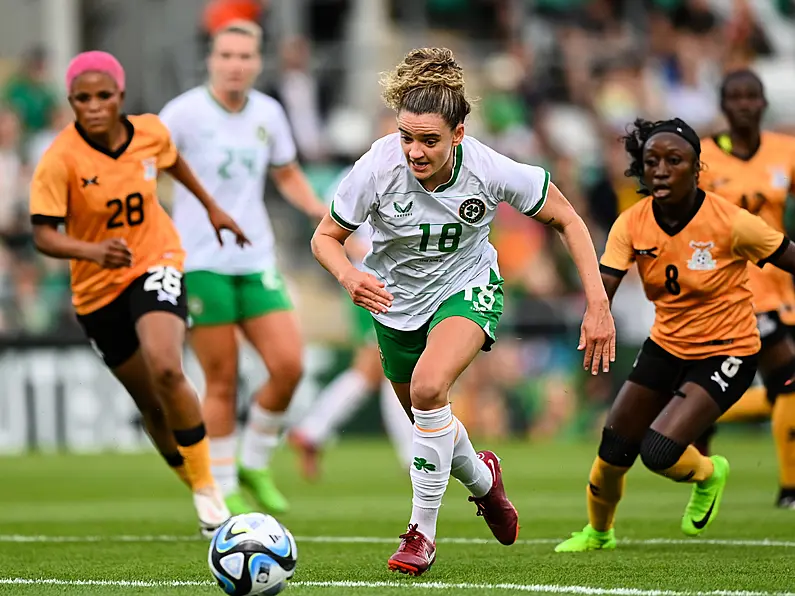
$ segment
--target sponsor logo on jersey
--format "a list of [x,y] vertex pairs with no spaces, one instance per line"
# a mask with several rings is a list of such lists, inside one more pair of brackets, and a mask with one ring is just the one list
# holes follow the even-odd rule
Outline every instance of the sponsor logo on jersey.
[[257,128],[256,132],[257,136],[258,139],[263,142],[267,141],[268,137],[267,131],[265,127],[263,125],[259,125]]
[[413,201],[409,201],[405,206],[401,206],[398,202],[393,202],[394,210],[395,208],[396,213],[395,217],[407,217],[411,215],[413,205]]
[[695,251],[687,263],[688,269],[698,271],[715,270],[717,263],[710,251],[715,247],[714,242],[702,242],[690,241],[689,246]]
[[657,258],[658,256],[656,253],[659,247],[653,247],[646,249],[636,249],[638,248],[633,249],[636,256],[647,256],[653,258]]
[[459,209],[459,215],[466,223],[473,224],[483,219],[486,213],[486,205],[480,198],[469,198],[462,202]]

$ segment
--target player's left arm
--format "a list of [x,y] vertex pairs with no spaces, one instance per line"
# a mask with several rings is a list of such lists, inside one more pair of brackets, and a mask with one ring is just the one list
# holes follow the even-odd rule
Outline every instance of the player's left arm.
[[759,217],[751,214],[745,210],[741,210],[734,217],[732,228],[732,249],[735,254],[752,262],[763,268],[768,263],[789,272],[795,274],[795,246],[785,235],[771,227]]
[[320,220],[325,216],[328,211],[327,207],[320,201],[306,177],[302,169],[297,162],[293,161],[288,164],[271,168],[270,174],[278,191],[290,203],[310,217]]
[[490,168],[495,172],[499,172],[492,181],[493,189],[501,199],[526,215],[554,228],[559,232],[578,270],[586,297],[587,304],[582,326],[578,350],[584,350],[584,368],[597,375],[601,364],[602,371],[608,372],[610,363],[615,360],[615,326],[610,309],[610,304],[602,283],[594,245],[585,223],[555,185],[551,183],[549,173],[540,167],[518,163],[496,152],[487,154],[491,161]]
[[578,270],[586,297],[587,305],[578,350],[586,349],[584,367],[594,374],[598,372],[600,359],[604,373],[608,371],[610,362],[615,362],[615,326],[610,309],[610,302],[603,283],[593,242],[586,224],[555,185],[549,182],[545,201],[540,209],[531,217],[555,229],[561,236]]
[[310,217],[321,221],[328,212],[328,208],[317,196],[297,161],[297,151],[287,116],[280,104],[273,102],[270,107],[270,135],[268,140],[271,151],[271,164],[270,175],[277,189],[286,200]]

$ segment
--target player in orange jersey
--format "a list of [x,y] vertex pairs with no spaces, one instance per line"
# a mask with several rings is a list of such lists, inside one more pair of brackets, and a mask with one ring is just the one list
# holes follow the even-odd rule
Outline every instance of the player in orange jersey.
[[698,187],[701,167],[699,137],[687,124],[678,119],[654,123],[639,120],[625,139],[625,148],[633,160],[627,174],[638,178],[649,196],[620,215],[611,229],[601,264],[602,276],[608,296],[613,297],[626,271],[636,263],[647,297],[655,304],[656,316],[651,332],[609,413],[587,488],[589,524],[555,549],[562,553],[616,548],[613,520],[623,489],[625,475],[639,455],[649,469],[674,481],[694,484],[681,524],[684,534],[699,535],[717,516],[730,466],[722,456],[704,457],[691,443],[741,396],[754,379],[761,344],[748,283],[748,262],[773,264],[795,273],[795,246],[781,233],[747,211]]
[[[795,179],[795,138],[761,130],[761,121],[767,104],[762,81],[751,70],[738,70],[727,75],[721,88],[721,107],[729,123],[729,130],[704,141],[702,159],[706,166],[701,178],[703,188],[713,191],[761,218],[770,226],[783,232],[786,201]],[[765,387],[752,387],[725,418],[736,419],[749,416],[770,415],[772,407],[772,428],[778,454],[780,490],[776,502],[779,507],[795,510],[795,388],[789,384],[795,373],[795,346],[788,323],[793,323],[792,310],[795,299],[792,275],[773,267],[761,268],[749,265],[750,283],[762,346],[759,356],[759,370]],[[695,445],[706,453],[712,432],[708,432]],[[766,401],[760,393],[766,393]]]
[[[80,324],[106,364],[132,396],[161,455],[191,487],[202,531],[207,536],[230,516],[211,476],[208,443],[196,392],[183,372],[182,358],[187,312],[182,270],[184,254],[175,228],[156,195],[158,170],[165,170],[190,189],[203,204],[220,240],[222,230],[231,230],[240,244],[248,242],[234,221],[216,205],[178,154],[164,125],[155,115],[126,116],[122,113],[125,85],[124,70],[114,57],[103,52],[86,52],[74,58],[67,71],[67,87],[76,122],[62,131],[40,161],[31,184],[30,209],[35,243],[39,251],[54,258],[70,259],[73,302]],[[65,234],[58,230],[65,223]]]

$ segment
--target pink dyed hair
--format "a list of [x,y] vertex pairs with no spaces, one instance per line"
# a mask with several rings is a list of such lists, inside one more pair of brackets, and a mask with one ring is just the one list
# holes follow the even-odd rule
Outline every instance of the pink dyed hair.
[[67,90],[70,91],[76,78],[87,72],[101,72],[106,74],[112,78],[117,85],[120,91],[125,91],[125,73],[123,68],[119,61],[112,55],[106,52],[98,51],[88,51],[77,55],[70,63],[67,69],[66,78],[66,82]]

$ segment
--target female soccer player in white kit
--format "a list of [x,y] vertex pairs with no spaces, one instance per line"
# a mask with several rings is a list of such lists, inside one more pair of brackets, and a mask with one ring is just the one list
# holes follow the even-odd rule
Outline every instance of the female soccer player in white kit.
[[[371,314],[364,308],[348,302],[349,328],[356,348],[351,366],[336,377],[320,392],[310,411],[289,433],[289,441],[299,453],[304,476],[313,481],[319,474],[319,456],[332,434],[337,431],[359,411],[371,394],[379,389],[380,407],[383,423],[401,464],[407,466],[411,460],[413,430],[410,422],[389,380],[384,378],[380,363],[378,349]],[[350,235],[345,244],[348,257],[357,268],[361,268],[363,258],[372,249],[371,228],[366,222]],[[331,186],[331,191],[327,203],[331,202],[338,186],[351,170],[352,166],[343,171]],[[390,118],[391,124],[390,129],[394,129],[394,119]]]
[[[239,481],[249,489],[262,509],[272,513],[283,513],[289,505],[276,488],[269,472],[270,455],[278,443],[284,416],[302,373],[302,339],[283,280],[276,267],[275,248],[271,224],[264,203],[264,186],[269,171],[280,193],[309,216],[321,218],[328,209],[318,200],[296,162],[296,151],[285,113],[277,101],[251,88],[261,69],[261,29],[251,22],[232,22],[216,34],[208,60],[209,84],[188,91],[165,105],[161,115],[181,153],[223,208],[239,221],[253,243],[243,251],[229,242],[220,250],[214,242],[214,233],[181,186],[176,187],[173,216],[187,253],[186,280],[192,324],[190,342],[204,372],[206,387],[203,407],[210,441],[213,474],[233,515],[251,510],[239,489]],[[269,380],[255,395],[241,442],[238,464],[235,408],[238,368],[238,328],[259,353],[269,371]]]
[[[399,132],[376,141],[339,187],[329,212],[313,235],[312,246],[317,260],[343,285],[355,303],[372,311],[384,370],[404,405],[410,406],[414,421],[413,458],[410,473],[413,489],[413,506],[409,527],[387,565],[393,570],[419,576],[436,561],[435,535],[438,512],[451,474],[465,485],[493,534],[503,544],[514,544],[518,534],[518,514],[505,493],[499,460],[492,451],[475,452],[462,423],[453,416],[448,399],[449,388],[481,350],[490,350],[502,311],[503,293],[496,252],[488,240],[490,223],[502,201],[561,232],[580,274],[587,302],[578,349],[585,350],[584,366],[595,374],[608,368],[615,355],[615,329],[592,241],[585,224],[541,168],[517,163],[465,135],[464,120],[470,111],[461,69],[448,48],[414,49],[383,81],[385,103],[396,111]],[[373,227],[373,250],[364,258],[364,271],[355,268],[345,255],[344,242],[365,221]]]

